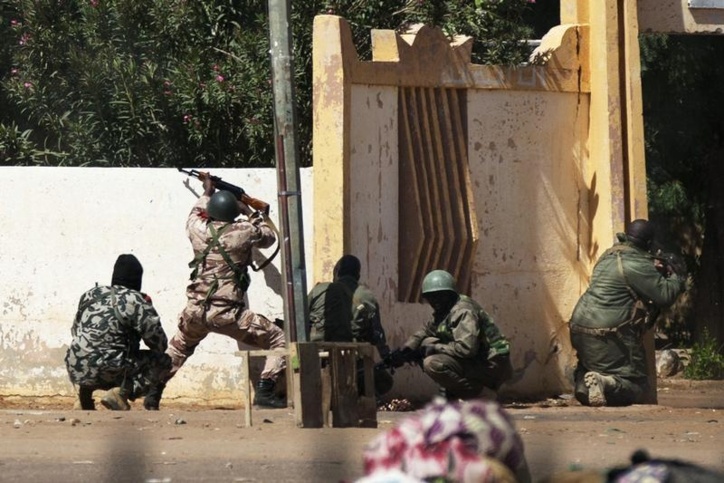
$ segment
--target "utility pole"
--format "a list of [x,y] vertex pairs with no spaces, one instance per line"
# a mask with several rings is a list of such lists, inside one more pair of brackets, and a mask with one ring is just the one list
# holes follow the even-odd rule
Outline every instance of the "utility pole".
[[275,129],[274,128],[281,240],[283,293],[287,338],[288,342],[307,342],[306,331],[307,310],[306,293],[306,276],[303,238],[302,205],[298,164],[299,154],[296,131],[295,100],[294,89],[290,0],[268,0],[269,18],[269,33],[274,101]]

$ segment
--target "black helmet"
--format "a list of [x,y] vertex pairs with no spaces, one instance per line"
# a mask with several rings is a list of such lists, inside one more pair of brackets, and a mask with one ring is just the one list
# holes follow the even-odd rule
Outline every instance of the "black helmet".
[[209,200],[207,207],[207,212],[210,217],[216,220],[230,222],[234,221],[236,217],[240,214],[240,210],[237,198],[229,191],[222,190],[214,193]]
[[652,223],[643,219],[638,219],[631,222],[626,229],[626,233],[627,239],[640,248],[645,249],[649,249],[653,243],[654,237],[654,228]]

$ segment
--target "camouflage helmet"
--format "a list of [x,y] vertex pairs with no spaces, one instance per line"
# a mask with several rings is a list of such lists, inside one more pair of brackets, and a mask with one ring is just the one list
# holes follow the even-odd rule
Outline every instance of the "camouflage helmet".
[[422,295],[424,295],[435,292],[450,291],[457,294],[456,283],[454,277],[448,272],[444,270],[433,270],[426,275],[422,283]]
[[215,220],[231,222],[240,214],[240,210],[237,198],[229,191],[222,190],[214,193],[211,197],[208,203],[207,208],[208,215]]

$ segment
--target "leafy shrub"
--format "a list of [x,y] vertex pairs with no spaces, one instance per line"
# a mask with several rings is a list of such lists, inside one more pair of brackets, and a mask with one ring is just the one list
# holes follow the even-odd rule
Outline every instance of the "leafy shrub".
[[724,378],[724,356],[721,351],[721,347],[718,347],[715,339],[709,336],[708,332],[705,327],[701,341],[693,344],[690,353],[690,361],[683,372],[686,378],[697,380],[720,379]]
[[[264,0],[1,0],[0,5],[0,115],[4,142],[1,163],[7,165],[196,166],[272,166],[274,157],[273,110],[267,4]],[[294,0],[291,6],[298,138],[302,165],[311,165],[312,91],[311,41],[314,15],[333,12],[350,20],[361,56],[369,55],[370,28],[395,28],[413,21],[441,26],[446,32],[472,35],[477,41],[473,50],[477,62],[514,64],[526,59],[528,48],[522,41],[531,31],[523,23],[523,15],[529,8],[528,0],[424,1],[409,0],[349,1]]]

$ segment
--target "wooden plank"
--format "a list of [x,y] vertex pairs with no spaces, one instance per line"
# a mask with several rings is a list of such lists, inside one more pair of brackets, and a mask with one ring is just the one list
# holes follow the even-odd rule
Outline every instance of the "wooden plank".
[[330,350],[330,356],[332,383],[332,423],[333,427],[356,427],[359,421],[357,404],[358,400],[356,376],[356,351],[348,349],[335,348]]
[[359,419],[358,426],[369,428],[377,428],[377,407],[374,386],[374,363],[373,346],[369,344],[359,346],[357,357],[362,359],[364,384],[365,392],[359,396],[358,402],[359,410]]
[[250,360],[248,351],[242,351],[235,353],[242,357],[241,366],[241,383],[243,392],[244,412],[244,417],[245,427],[251,427],[252,423],[251,407],[252,405],[250,372]]
[[305,428],[318,428],[322,427],[324,423],[322,407],[322,380],[320,372],[320,360],[318,352],[318,346],[314,343],[297,343],[296,345],[298,360],[298,368],[299,382],[297,386],[299,391],[299,397],[295,404],[295,409],[297,401],[301,409],[301,426]]
[[322,390],[321,397],[321,406],[323,425],[325,427],[331,427],[331,421],[332,392],[331,383],[331,368],[328,361],[325,361],[325,363],[321,369]]

